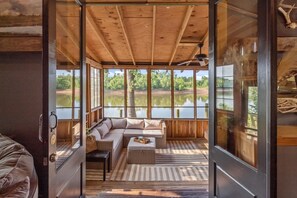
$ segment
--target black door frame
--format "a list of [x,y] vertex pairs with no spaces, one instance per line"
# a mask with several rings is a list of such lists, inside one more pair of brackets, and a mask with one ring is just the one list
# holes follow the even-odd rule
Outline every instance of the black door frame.
[[[86,99],[86,61],[85,48],[86,44],[85,37],[86,30],[85,29],[85,7],[80,0],[73,0],[81,8],[80,15],[80,47],[81,67],[80,71],[81,73],[80,77],[81,83],[80,99],[81,112],[80,110],[81,122],[81,132],[80,136],[81,140],[81,147],[77,150],[73,154],[58,171],[54,166],[49,166],[49,160],[50,154],[55,152],[54,146],[50,146],[49,118],[50,113],[55,109],[56,105],[54,101],[56,86],[55,88],[56,75],[55,76],[56,70],[56,1],[48,0],[43,0],[43,12],[42,17],[43,25],[42,23],[43,41],[43,115],[43,128],[42,132],[43,142],[43,154],[44,152],[42,178],[39,195],[42,197],[55,197],[59,192],[67,181],[67,179],[71,178],[73,174],[72,170],[73,164],[79,164],[80,168],[81,181],[80,192],[81,196],[84,196],[85,186],[85,156],[86,116],[86,106],[84,102]],[[58,178],[54,180],[49,178],[53,176]]]
[[[216,53],[215,49],[216,43],[216,8],[215,4],[220,0],[210,0],[209,13],[209,25],[210,29],[209,42],[209,105],[209,181],[209,197],[216,197],[216,164],[220,164],[220,167],[227,173],[238,181],[242,185],[250,189],[254,189],[258,197],[276,197],[276,67],[276,8],[275,2],[268,0],[258,0],[258,36],[259,34],[258,74],[257,78],[258,84],[259,101],[258,114],[258,131],[263,131],[266,133],[258,133],[258,167],[257,169],[240,160],[227,151],[216,145],[215,140],[217,118],[216,117],[216,105],[215,101],[216,95],[215,90],[216,84],[215,75],[216,77],[215,68],[216,63],[215,61]],[[266,186],[265,190],[261,189],[262,186]]]

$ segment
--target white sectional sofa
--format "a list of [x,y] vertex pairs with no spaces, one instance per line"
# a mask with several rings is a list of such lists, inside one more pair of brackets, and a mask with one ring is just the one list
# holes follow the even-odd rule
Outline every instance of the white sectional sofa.
[[143,136],[146,137],[156,137],[156,148],[166,148],[166,126],[164,121],[160,120],[138,119],[130,119],[126,118],[120,119],[111,119],[107,118],[102,122],[92,129],[90,135],[95,136],[98,150],[107,150],[111,152],[112,163],[111,167],[114,168],[115,165],[120,156],[123,147],[127,147],[129,141],[131,137]]

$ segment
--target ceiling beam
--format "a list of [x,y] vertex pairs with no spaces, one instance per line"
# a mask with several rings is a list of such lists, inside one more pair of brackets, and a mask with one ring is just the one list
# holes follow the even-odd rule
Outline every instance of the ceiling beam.
[[169,63],[169,65],[171,65],[175,56],[178,47],[183,35],[188,23],[191,16],[192,12],[194,8],[194,6],[188,6],[188,7],[185,14],[183,22],[181,27],[176,41],[175,46],[172,53]]
[[66,59],[74,65],[78,64],[77,63],[76,59],[66,50],[68,49],[66,49],[62,46],[61,45],[57,45],[56,49],[58,53],[59,53],[65,57],[66,57]]
[[145,65],[136,65],[138,66],[130,65],[121,64],[114,66],[116,65],[107,65],[103,64],[102,67],[104,69],[151,69],[168,70],[172,69],[181,70],[208,70],[208,66],[193,65],[189,66],[183,66],[173,65],[169,66],[168,64],[164,63],[164,65],[162,64],[150,65],[149,63]]
[[116,6],[116,10],[119,17],[120,23],[122,27],[125,38],[127,43],[128,49],[130,53],[131,58],[134,65],[136,65],[132,49],[130,43],[127,33],[127,30],[123,20],[123,16],[121,8],[122,7]]
[[99,63],[89,58],[86,58],[86,63],[91,65],[92,66],[99,68],[103,68],[102,67],[101,63]]
[[[77,37],[75,36],[73,32],[69,31],[68,25],[67,24],[64,19],[63,19],[59,13],[57,13],[56,19],[57,23],[61,28],[67,35],[68,37],[79,50],[80,48],[79,41]],[[87,45],[86,47],[87,52],[91,57],[92,58],[96,60],[96,61],[100,62],[97,57],[93,52]]]
[[90,25],[90,26],[94,31],[95,34],[100,41],[101,43],[107,51],[113,60],[116,65],[118,65],[118,60],[113,51],[105,39],[103,34],[99,28],[98,27],[93,16],[92,15],[92,10],[89,8],[87,8],[86,16],[86,20]]
[[179,42],[179,46],[189,47],[198,46],[196,45],[200,42],[181,42],[180,44]]
[[[197,45],[197,44],[196,42],[197,49],[194,50],[189,59],[190,61],[185,65],[188,66],[190,65],[192,61],[190,60],[194,59],[196,54],[199,53],[200,49]],[[208,40],[209,32],[208,30],[207,30],[200,42],[201,43],[203,43]]]
[[156,13],[157,9],[156,6],[153,6],[153,18],[152,33],[152,42],[151,57],[151,65],[154,65],[154,56],[155,46],[155,42],[156,26]]

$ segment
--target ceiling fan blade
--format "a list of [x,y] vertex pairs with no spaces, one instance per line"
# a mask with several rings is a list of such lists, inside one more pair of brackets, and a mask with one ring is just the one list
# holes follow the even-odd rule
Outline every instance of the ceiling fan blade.
[[198,61],[201,67],[202,66],[207,66],[208,65],[208,61],[204,59],[205,60],[200,61],[199,59]]
[[183,65],[184,65],[188,63],[190,63],[194,61],[196,61],[196,59],[191,59],[193,60],[188,60],[180,63],[176,65],[180,66]]

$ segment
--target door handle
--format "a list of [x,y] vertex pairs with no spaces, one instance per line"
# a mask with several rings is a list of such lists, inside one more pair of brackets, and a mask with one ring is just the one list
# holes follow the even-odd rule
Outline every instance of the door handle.
[[39,118],[39,130],[38,135],[39,141],[43,143],[43,134],[42,136],[43,128],[43,115],[41,114]]
[[52,133],[57,127],[58,121],[57,114],[56,116],[55,112],[51,112],[49,119],[49,126]]
[[56,153],[52,153],[49,158],[50,162],[56,162],[58,158],[57,154]]

